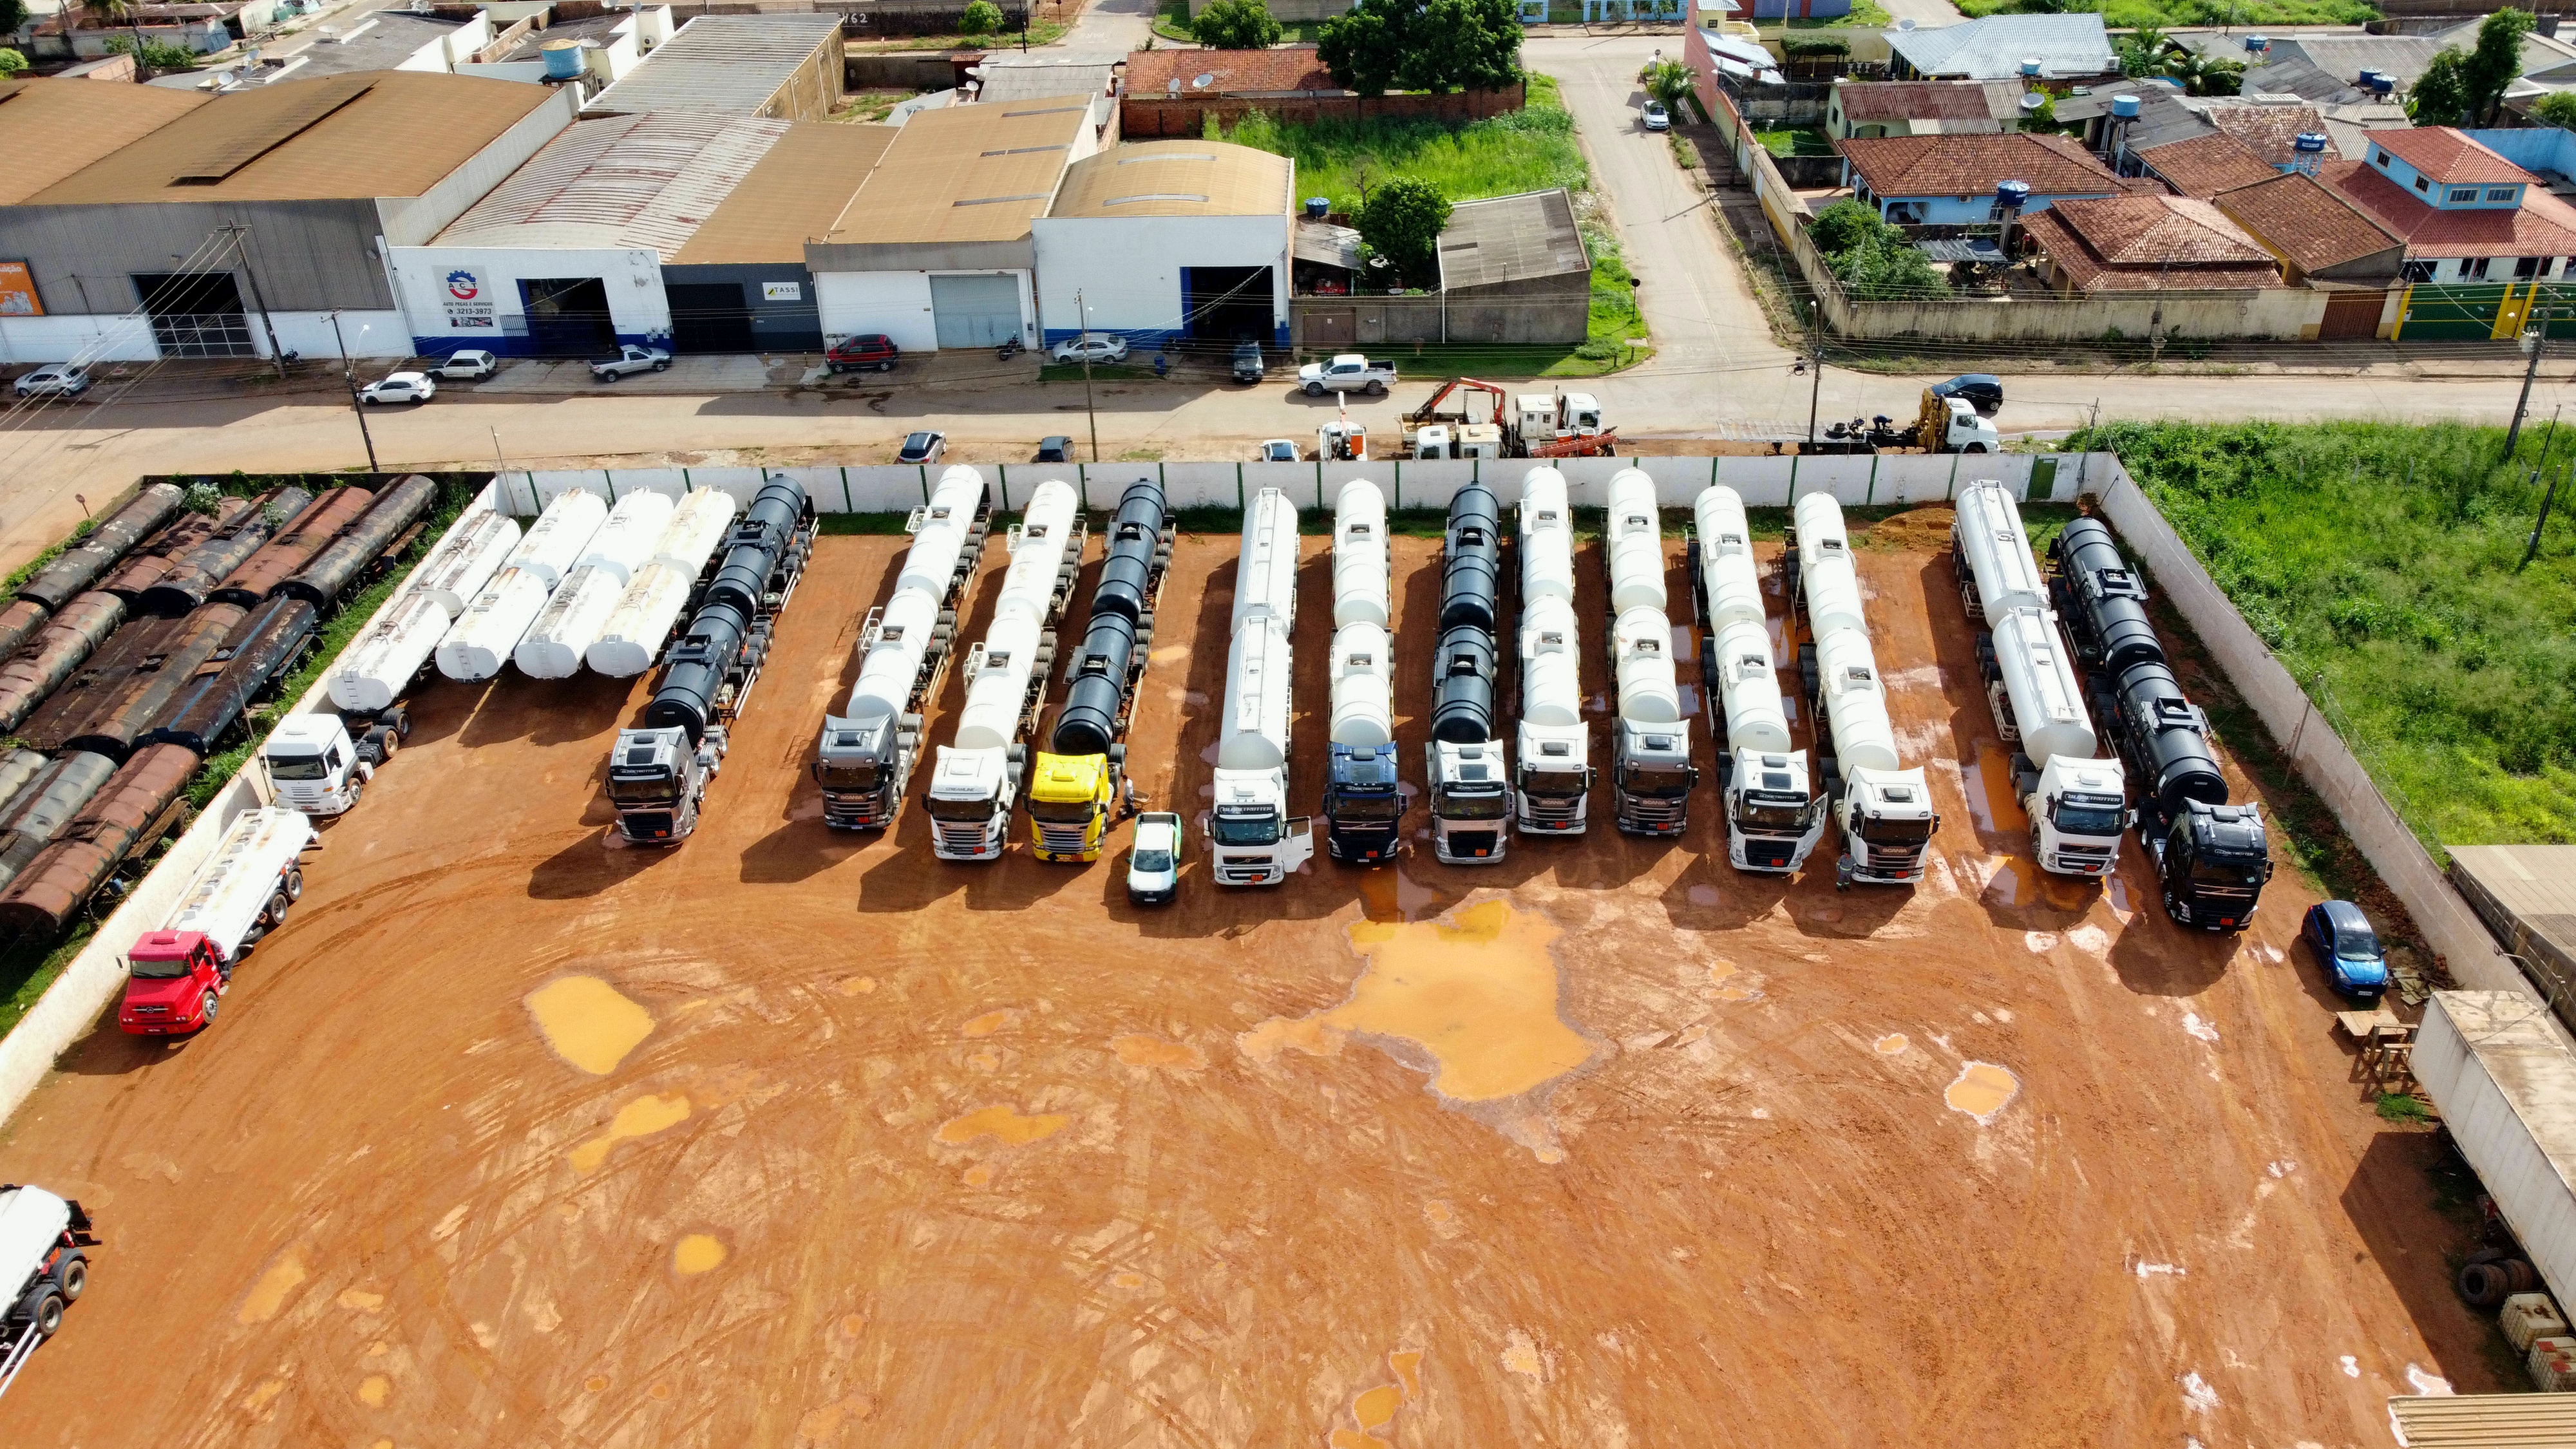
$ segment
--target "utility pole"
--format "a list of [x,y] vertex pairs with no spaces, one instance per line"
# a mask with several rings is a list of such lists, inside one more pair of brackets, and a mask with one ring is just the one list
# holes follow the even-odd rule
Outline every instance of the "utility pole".
[[370,472],[380,472],[363,403],[354,380],[354,365],[348,354],[347,344],[341,328],[339,311],[335,308],[331,314],[332,325],[344,366],[344,381],[347,387],[354,412],[357,416],[366,450]]
[[1811,447],[1815,442],[1822,369],[1820,322],[1820,302],[1810,300],[1811,336],[1810,365],[1813,376],[1811,382],[1811,406],[1807,440]]
[[271,357],[280,380],[285,379],[285,357],[276,337],[271,316],[246,250],[246,238],[249,228],[246,224],[228,223],[219,229],[232,236],[245,276],[249,283],[254,303],[259,308],[270,349]]
[[2545,320],[2541,326],[2524,331],[2520,340],[2530,360],[2504,448],[2504,456],[2509,459],[2513,454],[2535,379],[2545,348]]
[[2515,572],[2519,573],[2535,559],[2540,547],[2545,527],[2562,474],[2551,478],[2544,500],[2528,542],[2525,554],[2518,563]]
[[1095,466],[1100,462],[1097,429],[1096,407],[1093,393],[1091,360],[1088,345],[1088,314],[1083,292],[1077,289],[1077,313],[1080,326],[1077,336],[1077,350],[1081,353],[1086,396],[1086,410],[1089,423],[1091,461]]

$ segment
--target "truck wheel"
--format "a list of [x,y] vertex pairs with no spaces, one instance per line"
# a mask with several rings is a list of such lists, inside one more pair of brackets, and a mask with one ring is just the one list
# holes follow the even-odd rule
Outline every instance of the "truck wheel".
[[208,993],[204,998],[201,1010],[199,1031],[211,1028],[217,1018],[219,999],[214,993]]
[[2030,841],[2031,857],[2035,867],[2045,870],[2041,825],[2034,819],[2030,829]]
[[285,897],[291,902],[299,900],[304,888],[304,881],[300,868],[288,870],[284,878],[283,885]]
[[54,1273],[59,1292],[66,1303],[77,1301],[86,1288],[87,1271],[85,1254],[75,1249],[58,1262]]
[[390,760],[399,750],[401,736],[392,728],[380,725],[368,733],[376,741],[378,763]]
[[49,1284],[40,1289],[28,1316],[29,1321],[40,1339],[48,1339],[58,1332],[62,1322],[66,1301],[61,1293]]
[[267,904],[267,914],[272,926],[282,925],[291,903],[283,889],[272,893]]
[[380,721],[400,737],[407,740],[413,731],[413,724],[406,710],[397,708],[386,713]]

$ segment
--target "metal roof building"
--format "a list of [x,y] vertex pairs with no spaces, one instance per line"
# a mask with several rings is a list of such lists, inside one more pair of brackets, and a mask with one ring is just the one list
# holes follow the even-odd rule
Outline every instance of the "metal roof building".
[[1045,337],[1050,344],[1089,330],[1119,332],[1136,345],[1251,340],[1286,345],[1295,164],[1286,157],[1224,142],[1160,140],[1116,145],[1071,165],[1044,216],[1034,222],[1039,306]]
[[1438,240],[1439,285],[1447,301],[1448,336],[1455,341],[1543,344],[1582,342],[1588,334],[1592,266],[1582,237],[1573,217],[1570,195],[1562,188],[1456,204]]
[[2037,61],[2042,78],[2062,79],[2117,75],[2121,70],[2099,13],[2080,14],[1996,14],[1958,24],[1928,28],[1901,28],[1883,32],[1891,51],[1891,79],[1956,78],[1975,80],[2009,80],[2021,76],[2025,61]]
[[729,115],[823,121],[842,99],[843,56],[838,15],[761,14],[757,15],[702,15],[690,20],[625,76],[590,100],[584,113],[593,116],[664,111],[698,111]]
[[84,80],[22,79],[0,82],[0,154],[10,158],[0,169],[0,206],[14,206],[98,160],[193,111],[209,99],[204,95]]
[[[269,85],[212,97],[82,81],[43,84],[96,87],[164,122],[69,170],[47,155],[71,126],[45,124],[42,142],[24,145],[7,117],[19,99],[0,101],[0,143],[16,182],[21,157],[56,176],[0,209],[0,257],[26,260],[43,317],[10,320],[10,349],[19,357],[264,356],[271,343],[309,355],[407,355],[410,345],[378,247],[421,244],[437,234],[572,122],[574,97],[545,87],[436,73],[380,71]],[[74,153],[88,149],[75,133],[66,143]]]

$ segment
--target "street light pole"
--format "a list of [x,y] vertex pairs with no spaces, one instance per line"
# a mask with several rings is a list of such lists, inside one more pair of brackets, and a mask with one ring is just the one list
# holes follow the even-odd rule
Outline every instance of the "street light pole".
[[2504,449],[2504,456],[2509,459],[2513,454],[2545,346],[2545,321],[2542,326],[2524,331],[2520,340],[2530,359]]
[[344,365],[344,382],[348,389],[353,409],[360,426],[371,473],[380,471],[372,444],[371,433],[354,378],[354,367],[340,323],[340,313],[336,309],[330,314],[335,336]]
[[1096,465],[1100,462],[1097,429],[1096,409],[1093,392],[1091,360],[1088,345],[1088,314],[1083,292],[1077,289],[1077,311],[1080,328],[1077,335],[1077,351],[1081,353],[1086,396],[1086,412],[1088,416],[1092,464]]
[[1807,440],[1811,446],[1815,443],[1817,418],[1820,401],[1822,363],[1819,325],[1820,319],[1820,303],[1811,300],[1810,309],[1811,332],[1810,365],[1812,374],[1811,385],[1811,406]]

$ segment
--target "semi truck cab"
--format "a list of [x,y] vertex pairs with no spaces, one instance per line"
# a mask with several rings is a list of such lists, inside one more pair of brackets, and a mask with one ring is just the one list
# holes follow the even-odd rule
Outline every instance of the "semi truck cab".
[[1283,771],[1216,770],[1213,802],[1208,831],[1215,878],[1225,885],[1275,885],[1308,862],[1312,854],[1312,818],[1285,816]]
[[641,845],[675,845],[694,831],[706,784],[717,772],[725,746],[723,729],[710,725],[701,744],[693,746],[683,728],[674,727],[622,729],[615,744],[607,777],[607,791],[618,813],[618,828],[623,838]]
[[1855,884],[1912,884],[1922,881],[1930,842],[1940,826],[1940,816],[1932,810],[1927,782],[1920,769],[1894,773],[1867,769],[1855,771],[1844,783],[1833,809],[1833,819],[1842,832],[1842,850],[1837,863],[1837,888]]
[[1109,824],[1125,806],[1124,745],[1113,745],[1107,754],[1072,756],[1040,752],[1030,779],[1029,811],[1033,824],[1032,850],[1040,860],[1089,862],[1099,859]]
[[1792,873],[1801,866],[1822,835],[1825,811],[1812,792],[1805,751],[1765,752],[1748,748],[1737,753],[1724,785],[1731,864],[1740,870],[1776,873]]
[[1584,726],[1540,726],[1522,725],[1521,760],[1516,781],[1518,795],[1516,827],[1525,834],[1582,834],[1586,827],[1586,807],[1594,773],[1587,763],[1588,743]]
[[1003,854],[1007,825],[1020,780],[1021,745],[1013,744],[1005,751],[985,749],[941,749],[923,805],[934,823],[934,855],[943,860],[994,860]]
[[1680,835],[1687,829],[1689,793],[1697,784],[1700,772],[1690,759],[1688,723],[1644,724],[1622,719],[1615,723],[1613,771],[1617,797],[1617,826],[1624,831],[1650,835]]
[[1398,850],[1401,821],[1407,807],[1398,781],[1396,745],[1389,743],[1368,747],[1332,744],[1323,805],[1328,853],[1333,860],[1356,864],[1373,864],[1394,859]]
[[2030,820],[2034,860],[2045,870],[2071,875],[2108,876],[2115,865],[2121,836],[2133,821],[2126,807],[2125,773],[2119,760],[2052,758],[2045,767],[2033,771],[2026,756],[2016,755],[2014,762],[2017,787]]
[[881,829],[891,824],[898,806],[898,792],[906,760],[918,754],[921,722],[917,715],[891,715],[872,721],[832,718],[822,736],[813,773],[823,795],[826,823],[840,829]]
[[1505,827],[1514,812],[1511,778],[1502,746],[1497,742],[1462,744],[1435,742],[1428,747],[1427,773],[1431,786],[1431,809],[1435,858],[1449,864],[1492,863],[1505,856],[1507,839]]
[[128,954],[129,980],[118,1010],[119,1027],[128,1034],[161,1035],[194,1030],[213,1021],[215,1001],[228,985],[232,969],[209,937],[200,932],[162,931],[145,932]]
[[372,764],[362,759],[340,716],[326,713],[293,714],[278,722],[262,748],[261,757],[271,783],[272,797],[286,806],[311,815],[336,816],[354,808],[373,772]]
[[2160,834],[2145,835],[2160,880],[2165,910],[2177,923],[2214,931],[2239,932],[2250,923],[2263,885],[2270,879],[2273,867],[2258,804],[2213,805],[2190,799]]

